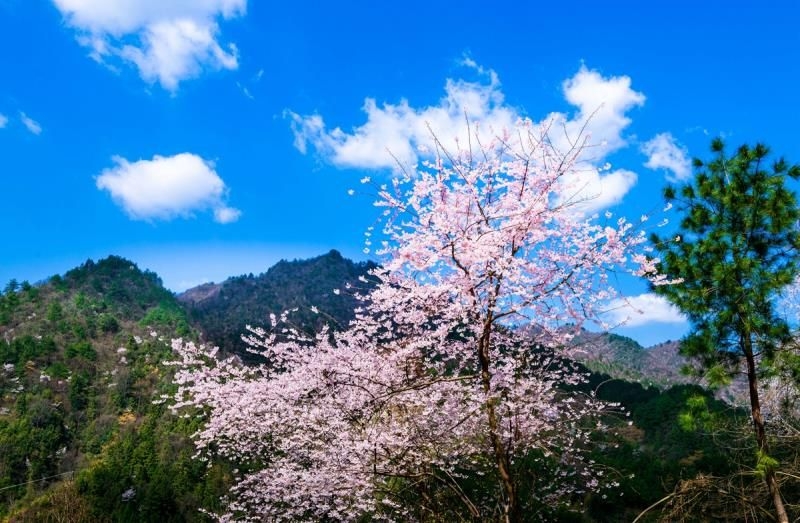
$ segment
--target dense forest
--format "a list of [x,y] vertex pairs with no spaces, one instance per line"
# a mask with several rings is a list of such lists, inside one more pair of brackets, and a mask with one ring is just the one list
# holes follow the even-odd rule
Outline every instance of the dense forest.
[[75,521],[181,519],[196,517],[196,507],[213,502],[224,489],[213,490],[213,474],[207,476],[205,466],[192,460],[191,422],[170,416],[164,406],[153,401],[171,390],[168,369],[162,364],[170,358],[169,336],[195,336],[183,309],[154,273],[139,270],[131,261],[112,256],[97,262],[89,261],[65,274],[35,285],[10,283],[3,294],[0,357],[4,365],[0,381],[0,491],[3,515],[15,521],[53,520],[66,514]]
[[[326,323],[342,329],[354,316],[353,311],[359,305],[355,296],[356,292],[367,293],[370,287],[368,282],[361,282],[376,265],[371,262],[355,263],[343,257],[338,251],[333,250],[326,254],[309,260],[281,261],[261,275],[244,275],[231,278],[220,284],[206,284],[186,291],[177,296],[188,312],[189,318],[199,327],[205,338],[222,349],[246,356],[246,346],[241,337],[246,333],[248,324],[256,326],[263,324],[270,313],[279,313],[286,310],[297,309],[292,316],[295,323],[313,332]],[[310,306],[316,307],[319,313],[312,313]]]
[[[173,394],[170,338],[212,339],[223,324],[264,323],[268,313],[313,303],[327,305],[334,326],[347,321],[353,302],[347,293],[334,294],[332,290],[350,288],[369,266],[354,264],[334,252],[312,260],[280,263],[259,277],[241,276],[216,286],[210,298],[197,299],[197,289],[178,298],[163,288],[156,274],[138,269],[136,263],[114,256],[95,262],[90,260],[67,273],[36,284],[9,282],[0,301],[0,516],[11,521],[199,521],[208,519],[200,509],[216,512],[231,483],[233,464],[221,459],[208,462],[197,459],[190,436],[197,430],[200,418],[175,416],[164,401]],[[715,398],[712,392],[696,384],[674,383],[656,367],[640,364],[653,353],[624,337],[586,333],[603,356],[586,362],[595,371],[583,388],[605,400],[621,404],[620,413],[608,419],[613,430],[595,433],[592,457],[613,479],[616,488],[582,501],[586,511],[577,514],[564,507],[549,517],[582,521],[630,521],[659,500],[669,499],[644,514],[640,521],[698,519],[736,513],[741,492],[721,489],[719,480],[757,492],[757,472],[746,472],[750,456],[742,440],[746,440],[747,412]],[[779,450],[782,463],[798,463],[789,445]],[[221,336],[233,351],[238,350],[231,335]],[[487,485],[473,482],[468,487],[478,492]],[[788,490],[785,497],[799,499],[800,492]]]

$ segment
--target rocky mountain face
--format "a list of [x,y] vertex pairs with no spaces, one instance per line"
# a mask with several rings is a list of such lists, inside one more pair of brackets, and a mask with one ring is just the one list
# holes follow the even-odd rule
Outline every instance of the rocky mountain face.
[[[641,384],[645,387],[655,387],[662,390],[679,385],[691,385],[708,386],[702,377],[687,374],[684,369],[692,363],[680,353],[680,343],[676,341],[669,341],[645,348],[632,339],[612,333],[596,333],[584,332],[576,341],[575,359],[583,364],[593,372],[607,375],[612,378]],[[741,407],[748,405],[749,397],[745,375],[741,374],[733,379],[731,383],[714,391],[714,396],[728,404]]]

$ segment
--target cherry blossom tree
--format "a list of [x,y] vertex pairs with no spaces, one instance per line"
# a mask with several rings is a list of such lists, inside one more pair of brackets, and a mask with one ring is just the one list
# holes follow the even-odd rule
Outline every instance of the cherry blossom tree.
[[[425,519],[440,515],[443,498],[457,502],[462,513],[474,518],[519,521],[523,512],[604,488],[607,481],[584,455],[591,432],[601,426],[601,416],[610,406],[574,390],[585,378],[569,360],[570,342],[587,320],[597,320],[614,294],[607,279],[614,271],[627,271],[665,283],[653,275],[657,259],[648,258],[643,235],[622,218],[587,216],[581,170],[586,168],[587,137],[581,137],[560,151],[549,139],[547,126],[523,120],[513,129],[484,143],[474,127],[472,143],[449,150],[434,138],[434,159],[413,173],[405,172],[378,188],[378,205],[383,211],[383,229],[367,242],[376,242],[383,260],[354,320],[346,329],[308,336],[288,326],[288,315],[272,319],[268,329],[253,329],[247,340],[266,363],[251,367],[180,340],[173,344],[179,356],[177,408],[207,416],[195,440],[202,455],[219,455],[242,464],[223,519],[286,520]],[[495,485],[487,495],[469,487],[470,477]]]

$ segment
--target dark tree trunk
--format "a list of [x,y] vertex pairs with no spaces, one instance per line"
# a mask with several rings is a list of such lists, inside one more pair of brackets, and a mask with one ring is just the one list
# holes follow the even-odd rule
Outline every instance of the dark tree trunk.
[[[758,377],[756,371],[756,366],[751,337],[749,333],[742,336],[742,348],[747,364],[747,374],[751,408],[751,412],[759,455],[769,456],[769,446],[766,433],[764,420],[761,411],[758,387]],[[788,523],[789,519],[783,502],[773,466],[766,466],[764,478],[774,505],[776,513],[776,518],[779,523]]]
[[494,453],[499,478],[505,497],[503,508],[503,518],[505,523],[516,523],[520,521],[519,506],[516,489],[511,473],[509,456],[499,433],[499,426],[495,402],[491,395],[490,347],[491,333],[493,319],[490,313],[484,324],[482,334],[478,342],[478,357],[481,373],[481,382],[486,398],[486,407],[489,426],[489,434]]

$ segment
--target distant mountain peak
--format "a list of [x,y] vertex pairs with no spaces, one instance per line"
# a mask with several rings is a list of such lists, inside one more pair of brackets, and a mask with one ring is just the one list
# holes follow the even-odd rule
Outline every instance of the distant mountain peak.
[[177,298],[180,302],[195,305],[214,298],[218,295],[222,287],[222,284],[217,284],[212,282],[208,282],[189,289],[177,295]]
[[[366,275],[377,265],[373,262],[355,262],[344,257],[338,250],[333,249],[326,253],[309,259],[282,260],[258,276],[244,275],[229,278],[220,284],[206,283],[181,293],[178,298],[188,309],[197,326],[204,332],[208,342],[226,350],[244,353],[245,346],[241,339],[248,325],[266,325],[270,314],[279,314],[286,310],[297,308],[292,318],[293,322],[311,329],[327,324],[335,328],[344,328],[354,316],[354,311],[359,303],[355,296],[356,291],[364,291],[364,283],[358,279]],[[336,288],[342,292],[335,293]]]
[[580,350],[576,352],[577,359],[593,371],[605,373],[613,377],[640,382],[644,384],[664,387],[694,381],[681,374],[681,369],[686,362],[685,358],[679,353],[679,342],[665,342],[649,348],[644,348],[633,339],[613,333],[599,333],[584,331],[575,341]]

